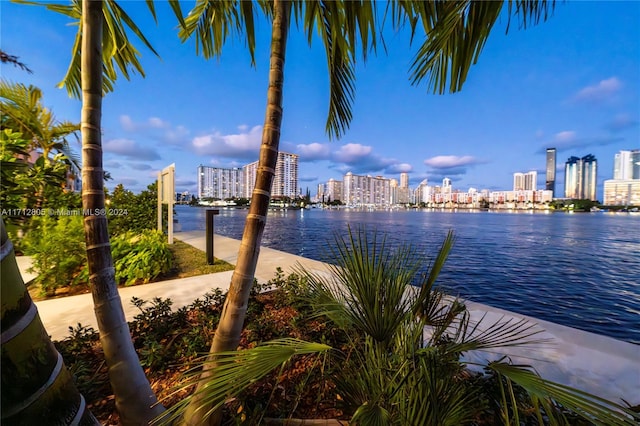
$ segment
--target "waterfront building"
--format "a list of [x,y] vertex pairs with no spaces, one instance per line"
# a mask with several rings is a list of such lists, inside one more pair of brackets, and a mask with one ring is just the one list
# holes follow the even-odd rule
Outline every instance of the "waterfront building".
[[452,191],[452,182],[450,178],[446,177],[444,177],[442,183],[442,192],[445,193],[451,193]]
[[257,173],[258,161],[256,161],[243,166],[242,170],[244,182],[243,193],[245,198],[251,199],[254,186],[255,186],[256,175]]
[[325,201],[324,198],[326,190],[325,188],[325,184],[321,184],[323,183],[317,185],[317,194],[315,200],[317,202],[323,202]]
[[343,202],[350,206],[389,206],[391,202],[391,189],[390,180],[381,176],[372,177],[368,176],[355,175],[350,171],[344,176],[343,185]]
[[604,185],[603,204],[609,206],[640,206],[640,179],[628,179],[624,180],[620,179],[615,179],[611,180],[605,180]]
[[[272,183],[271,194],[271,198],[284,198],[282,197],[294,198],[298,197],[299,193],[298,186],[298,155],[284,152],[279,152],[275,171],[275,175]],[[244,183],[244,193],[246,198],[251,198],[253,190],[255,186],[255,182],[257,171],[258,161],[243,166]]]
[[237,168],[223,168],[211,167],[200,165],[197,170],[198,178],[198,198],[211,198],[224,200],[230,198],[243,197],[243,174],[241,169]]
[[392,178],[391,180],[390,178],[390,205],[394,205],[398,204],[398,191],[399,187],[398,186],[398,182],[396,179]]
[[614,168],[613,179],[616,180],[640,179],[640,149],[633,150],[621,150],[619,153],[615,154],[614,161]]
[[332,201],[343,201],[343,181],[339,181],[331,179],[326,183],[325,194],[325,202]]
[[431,202],[431,197],[433,188],[428,186],[428,182],[426,178],[418,185],[414,191],[414,202],[417,204],[423,203],[427,203]]
[[578,199],[588,199],[596,201],[597,167],[597,159],[590,154],[581,158],[573,156],[569,158],[565,164],[565,198]]
[[531,171],[524,173],[518,172],[514,174],[514,178],[513,191],[520,191],[524,190],[529,191],[535,191],[537,188],[537,171]]
[[552,191],[552,195],[555,196],[555,191],[556,169],[556,148],[547,148],[546,153],[546,175],[545,190]]
[[404,172],[400,174],[400,188],[409,188],[409,174],[405,172]]

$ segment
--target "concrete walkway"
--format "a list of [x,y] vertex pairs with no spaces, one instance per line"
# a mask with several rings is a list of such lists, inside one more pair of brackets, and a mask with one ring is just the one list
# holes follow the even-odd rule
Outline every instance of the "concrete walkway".
[[[618,402],[623,398],[633,405],[640,404],[640,347],[626,342],[539,320],[477,303],[467,302],[472,319],[478,320],[485,316],[483,324],[490,324],[498,320],[526,318],[544,331],[539,337],[550,339],[550,343],[533,348],[507,348],[500,354],[481,352],[467,354],[467,359],[481,361],[498,358],[504,354],[509,355],[514,363],[532,365],[545,378],[581,389]],[[228,289],[232,271],[217,273],[119,289],[127,320],[131,320],[139,311],[129,302],[133,296],[148,300],[154,297],[171,298],[174,309],[187,305],[213,288]],[[68,328],[79,323],[97,328],[91,294],[87,294],[36,302],[40,315],[45,327],[54,340],[59,340],[68,336]],[[262,246],[255,277],[262,283],[272,278],[278,266],[288,274],[298,262],[309,270],[320,271],[326,270],[324,263],[268,248]],[[217,235],[214,239],[214,256],[235,265],[240,241]],[[204,251],[206,244],[203,230],[175,233],[176,238]],[[25,260],[20,268],[25,268]]]
[[[197,298],[216,288],[226,291],[229,287],[232,271],[197,276],[123,288],[119,290],[126,318],[129,322],[141,311],[130,303],[133,296],[149,301],[155,297],[171,298],[174,310],[190,304]],[[35,302],[44,326],[53,340],[60,340],[69,336],[69,327],[79,324],[97,329],[97,323],[94,313],[91,293]],[[264,283],[273,277],[278,266],[286,273],[292,272],[297,263],[310,270],[323,270],[325,265],[321,262],[262,247],[255,275],[260,283]],[[214,235],[214,256],[232,264],[236,263],[240,241],[222,236]],[[206,251],[206,241],[203,231],[191,231],[174,234],[176,238],[201,250]],[[28,257],[17,257],[18,265],[26,283],[36,277],[27,271],[31,264]]]

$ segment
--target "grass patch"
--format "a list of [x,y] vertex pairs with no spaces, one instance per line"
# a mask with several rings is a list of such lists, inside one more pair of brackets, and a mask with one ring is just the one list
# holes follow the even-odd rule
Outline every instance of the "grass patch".
[[206,253],[190,245],[178,240],[174,240],[174,244],[170,245],[170,250],[173,255],[174,264],[170,273],[162,278],[162,280],[188,277],[213,273],[222,272],[234,269],[234,265],[214,257],[214,265],[207,264],[206,257]]

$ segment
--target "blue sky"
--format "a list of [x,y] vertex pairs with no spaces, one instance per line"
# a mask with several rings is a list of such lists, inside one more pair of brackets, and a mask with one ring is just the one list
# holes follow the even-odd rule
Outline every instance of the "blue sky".
[[[320,42],[308,47],[305,35],[294,27],[290,33],[285,68],[284,111],[280,150],[300,154],[300,188],[315,194],[318,183],[341,178],[347,172],[399,178],[399,172],[408,171],[412,188],[425,178],[436,185],[447,175],[456,189],[512,189],[513,172],[539,171],[539,185],[544,185],[545,147],[557,147],[559,169],[568,157],[594,154],[598,160],[599,195],[603,180],[611,178],[614,154],[622,149],[640,149],[640,1],[622,2],[570,2],[557,4],[554,15],[546,22],[520,31],[513,23],[507,35],[505,18],[496,25],[477,65],[473,66],[461,93],[442,95],[431,95],[425,86],[414,87],[409,84],[409,67],[418,45],[410,46],[407,31],[384,33],[388,49],[358,64],[352,126],[342,139],[330,141],[324,132],[329,93],[326,64]],[[154,180],[158,170],[176,162],[176,190],[196,192],[196,166],[236,167],[257,160],[266,100],[270,29],[267,23],[259,20],[255,69],[242,40],[230,40],[218,61],[196,56],[193,40],[182,44],[177,37],[176,21],[166,4],[158,1],[159,22],[156,26],[142,1],[123,1],[123,5],[159,52],[161,60],[140,46],[146,78],[136,75],[129,81],[119,78],[116,90],[105,97],[103,107],[104,166],[114,178],[106,185],[112,189],[118,182],[137,192]],[[39,7],[19,5],[0,0],[2,50],[17,56],[35,72],[31,75],[4,64],[1,69],[2,78],[39,86],[44,92],[44,102],[59,118],[79,122],[81,104],[56,87],[67,69],[76,28],[68,25],[68,19]],[[563,192],[563,175],[559,170],[557,192]]]

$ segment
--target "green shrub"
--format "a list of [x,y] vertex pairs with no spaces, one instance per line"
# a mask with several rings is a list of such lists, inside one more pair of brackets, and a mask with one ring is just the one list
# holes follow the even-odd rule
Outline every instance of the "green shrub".
[[53,294],[57,288],[87,282],[87,273],[82,271],[86,268],[86,248],[82,220],[80,216],[40,216],[32,218],[34,227],[24,238],[25,254],[33,256],[33,265],[32,269],[38,273],[35,283],[39,285],[44,294]]
[[[88,284],[88,269],[86,257],[86,246],[84,240],[83,220],[81,216],[42,216],[33,218],[33,228],[25,237],[23,241],[25,254],[33,256],[33,269],[38,275],[35,281],[43,294],[52,295],[57,288],[71,285]],[[117,283],[128,285],[139,283],[146,283],[169,271],[172,266],[173,256],[162,234],[153,230],[144,230],[137,234],[130,231],[110,239]]]
[[[114,189],[112,194],[107,194],[107,199],[110,209],[119,213],[109,216],[109,233],[113,236],[121,234],[129,231],[139,233],[146,230],[152,230],[157,228],[157,184],[155,181],[138,194],[124,188],[122,184],[117,185]],[[165,207],[163,211],[163,229],[167,229],[168,219],[168,212]]]
[[157,231],[149,230],[143,230],[139,234],[129,231],[112,238],[112,250],[117,282],[123,282],[127,285],[135,284],[141,281],[146,283],[164,273],[168,273],[172,266],[172,255],[164,236]]

